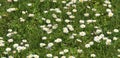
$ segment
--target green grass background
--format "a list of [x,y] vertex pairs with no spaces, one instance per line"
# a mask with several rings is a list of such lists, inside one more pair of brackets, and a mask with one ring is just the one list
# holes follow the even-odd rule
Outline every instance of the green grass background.
[[[93,53],[95,53],[97,57],[95,58],[119,58],[116,56],[120,53],[117,53],[117,49],[120,48],[120,39],[112,42],[112,45],[108,46],[106,46],[104,42],[100,43],[101,44],[95,43],[92,47],[87,49],[87,48],[84,47],[84,44],[92,40],[94,36],[88,35],[85,37],[81,38],[83,40],[83,44],[76,42],[73,38],[73,40],[68,39],[69,37],[67,36],[73,33],[71,32],[72,33],[67,34],[63,34],[62,29],[66,24],[65,22],[58,23],[59,25],[58,29],[53,31],[53,33],[49,35],[44,32],[40,27],[40,25],[45,24],[45,22],[41,20],[42,17],[46,17],[50,19],[52,19],[51,15],[52,13],[53,12],[49,12],[49,14],[45,14],[44,15],[43,10],[49,10],[50,8],[54,8],[59,7],[61,10],[63,7],[65,5],[60,3],[61,0],[58,1],[58,3],[54,3],[47,0],[44,2],[40,3],[40,1],[38,0],[20,0],[17,2],[8,3],[6,0],[0,0],[0,4],[1,2],[2,6],[0,6],[0,14],[2,17],[2,19],[0,19],[0,36],[5,38],[3,39],[7,41],[8,37],[6,37],[7,31],[9,28],[13,29],[13,30],[18,32],[18,34],[14,35],[12,38],[14,39],[14,43],[10,44],[9,45],[6,41],[6,45],[4,47],[0,47],[0,56],[9,56],[7,55],[3,55],[3,53],[2,53],[5,49],[7,47],[12,47],[12,44],[21,42],[22,39],[27,39],[30,46],[27,50],[23,51],[20,53],[12,54],[14,53],[9,53],[9,55],[14,55],[14,58],[26,58],[26,56],[32,53],[33,54],[37,54],[41,57],[39,58],[46,58],[46,56],[44,56],[48,53],[52,53],[54,55],[59,55],[59,51],[60,51],[66,48],[70,50],[71,51],[67,54],[64,55],[68,56],[70,55],[74,55],[78,58],[90,58],[90,54]],[[120,31],[120,0],[110,0],[112,4],[112,8],[114,13],[114,16],[111,18],[107,17],[105,10],[106,8],[101,5],[101,2],[102,4],[104,0],[91,0],[93,1],[97,1],[97,3],[95,2],[90,3],[86,3],[80,4],[82,3],[77,3],[77,8],[79,13],[75,13],[76,17],[74,23],[69,23],[74,25],[73,26],[77,30],[73,31],[75,33],[82,30],[82,29],[77,28],[79,27],[79,19],[83,19],[86,20],[90,18],[97,20],[97,23],[90,24],[85,30],[89,33],[92,31],[94,31],[93,27],[96,25],[96,26],[100,26],[103,30],[103,34],[104,33],[107,31],[111,31],[115,28],[118,28]],[[40,48],[39,45],[40,42],[44,42],[46,43],[54,41],[55,37],[56,38],[59,37],[63,38],[63,42],[60,44],[55,44],[55,45],[51,50],[43,49],[45,48]],[[89,5],[98,9],[98,12],[103,12],[105,15],[98,17],[93,16],[94,12],[90,11],[91,10],[86,9],[86,5]],[[34,13],[35,15],[35,17],[31,18],[27,17],[27,15],[22,15],[21,11],[26,10],[29,12],[27,13]],[[19,9],[18,10],[14,12],[10,13],[6,12],[6,8],[7,9],[11,7],[15,7]],[[114,36],[120,37],[120,33],[114,34],[114,33],[111,35],[104,34],[107,36],[111,38]],[[89,12],[91,15],[92,16],[86,18],[82,16],[85,12]],[[64,12],[66,12],[65,10],[63,13],[59,14],[62,19],[67,18],[67,17]],[[80,48],[84,50],[85,51],[81,54],[77,53],[77,49]],[[20,17],[22,17],[26,19],[27,20],[23,23],[22,24],[19,20]],[[46,36],[48,37],[48,41],[42,41],[41,38],[42,36]],[[31,3],[34,4],[30,7],[27,6],[27,3]],[[56,23],[58,22],[52,21],[52,23]],[[77,36],[76,38],[80,38],[81,37]]]

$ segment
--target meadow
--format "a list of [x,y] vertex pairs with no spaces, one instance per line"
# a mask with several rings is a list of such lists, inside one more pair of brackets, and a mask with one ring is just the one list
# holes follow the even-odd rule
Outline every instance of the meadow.
[[120,0],[0,0],[0,58],[120,58],[120,6]]

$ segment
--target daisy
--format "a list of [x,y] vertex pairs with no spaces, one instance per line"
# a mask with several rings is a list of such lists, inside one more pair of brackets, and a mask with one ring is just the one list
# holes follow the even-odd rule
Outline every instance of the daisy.
[[9,44],[11,42],[13,42],[13,39],[8,39]]
[[74,30],[73,26],[68,24],[67,26],[70,31],[74,31]]
[[88,43],[91,45],[94,45],[94,42],[92,41]]
[[77,9],[74,9],[71,11],[76,12],[77,12]]
[[63,29],[63,33],[69,33],[69,31],[67,27],[64,27]]
[[46,54],[46,57],[52,58],[54,56],[51,54]]
[[87,17],[89,16],[89,13],[84,13],[84,16]]
[[97,56],[94,54],[89,55],[94,58],[95,57]]
[[27,6],[32,6],[32,3],[28,3]]
[[53,56],[53,58],[60,58],[57,56]]
[[98,13],[95,14],[96,18],[97,17],[101,15]]
[[80,2],[84,2],[84,0],[79,0]]
[[59,18],[54,19],[57,21],[55,22],[59,22],[63,21]]
[[67,58],[75,58],[75,56],[70,56]]
[[46,23],[50,24],[48,23],[51,23],[51,20],[47,19],[46,22]]
[[68,49],[64,49],[64,53],[68,53],[70,51]]
[[83,31],[81,32],[79,32],[80,37],[81,36],[85,36],[87,34]]
[[0,14],[0,19],[2,19],[2,16]]
[[68,17],[72,19],[76,17],[74,15],[70,15],[70,16]]
[[108,15],[110,17],[112,17],[114,14],[111,12],[109,12]]
[[77,51],[78,53],[82,53],[84,51],[82,49],[78,49]]
[[44,36],[43,35],[42,40],[46,40],[47,38],[48,37]]
[[29,14],[28,17],[34,17],[34,14]]
[[9,48],[6,48],[6,51],[9,52],[11,51],[11,48],[7,47]]
[[15,48],[19,46],[20,45],[16,43],[12,45],[14,46],[13,47]]
[[113,40],[118,40],[118,38],[117,37],[113,37]]
[[66,56],[61,56],[61,58],[66,58]]
[[107,39],[106,41],[106,45],[111,45],[112,40],[111,39]]
[[81,28],[85,28],[86,26],[83,24],[80,25]]
[[118,32],[120,31],[117,29],[112,30],[117,33]]
[[90,44],[86,44],[85,47],[86,48],[90,48]]
[[13,0],[14,2],[18,2],[18,0]]
[[44,0],[40,0],[40,2],[44,2]]
[[80,22],[81,24],[86,22],[83,20],[79,20],[79,24]]
[[64,51],[60,51],[59,53],[60,55],[64,55],[65,54]]
[[58,43],[62,42],[62,39],[60,38],[56,38],[58,39],[54,40],[54,42]]
[[51,47],[55,44],[52,43],[48,43],[48,47]]

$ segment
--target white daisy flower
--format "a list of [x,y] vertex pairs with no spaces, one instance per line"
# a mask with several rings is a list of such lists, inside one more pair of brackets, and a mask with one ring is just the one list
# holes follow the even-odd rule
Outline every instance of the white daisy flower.
[[84,0],[79,0],[80,2],[84,2]]
[[66,2],[67,1],[63,1],[61,2],[65,4]]
[[56,38],[58,39],[54,40],[54,42],[58,43],[62,42],[62,39],[60,38]]
[[94,39],[94,41],[99,43],[102,38],[98,36],[95,36]]
[[84,13],[84,16],[87,17],[89,16],[89,13]]
[[95,57],[97,56],[94,54],[89,55],[94,58]]
[[112,17],[114,14],[111,12],[109,12],[108,15],[110,17]]
[[64,49],[64,53],[68,53],[70,51],[68,49]]
[[34,17],[34,14],[29,14],[28,17]]
[[43,47],[47,45],[44,43],[40,43],[40,47]]
[[53,2],[57,2],[57,0],[53,0]]
[[77,51],[78,53],[82,53],[84,51],[82,49],[78,49]]
[[9,58],[14,58],[14,57],[10,55],[10,56],[7,57]]
[[47,38],[48,37],[44,36],[43,35],[42,40],[46,40]]
[[78,1],[76,0],[71,0],[71,2],[76,3]]
[[52,58],[54,56],[51,54],[46,54],[46,57]]
[[61,56],[61,58],[66,58],[66,56]]
[[117,33],[118,32],[120,31],[117,29],[112,30]]
[[51,47],[55,44],[52,43],[48,43],[48,47]]
[[120,49],[117,49],[118,52],[120,52]]
[[113,40],[118,40],[118,38],[117,37],[113,37]]
[[75,40],[78,42],[82,42],[82,40],[78,39]]
[[67,27],[64,27],[63,29],[63,33],[69,33],[69,31]]
[[13,42],[13,39],[8,39],[9,44],[11,42]]
[[86,22],[83,20],[79,20],[79,24],[80,23],[82,24]]
[[92,41],[88,43],[91,45],[94,45],[94,42]]
[[2,16],[0,14],[0,19],[2,19]]
[[12,2],[12,0],[7,0],[7,2]]
[[95,14],[96,18],[97,17],[101,15],[98,13]]
[[74,15],[70,15],[70,16],[68,17],[72,19],[76,17]]
[[13,44],[14,49],[15,48],[19,46],[19,44]]
[[80,37],[81,36],[85,36],[86,34],[86,32],[82,31],[83,32],[79,32]]
[[56,14],[52,14],[53,19],[54,18],[57,18],[57,15]]
[[47,10],[43,12],[45,13],[45,14],[49,12]]
[[76,12],[77,12],[77,9],[74,9],[71,11]]
[[20,22],[25,22],[25,19],[21,18],[20,17]]
[[40,2],[44,2],[44,0],[40,0]]
[[8,32],[12,32],[12,29],[8,29]]
[[120,57],[120,53],[119,55],[116,56]]
[[70,20],[66,19],[65,22],[67,23],[72,22]]
[[60,55],[64,55],[64,51],[60,51],[59,53]]
[[57,56],[53,56],[53,58],[60,58]]
[[81,28],[85,28],[86,26],[83,24],[80,25]]
[[55,22],[59,22],[63,21],[59,18],[54,19],[57,21]]
[[6,48],[6,51],[9,52],[11,51],[11,48],[7,47],[9,48]]
[[7,12],[12,12],[17,10],[17,8],[11,8],[7,9]]
[[47,19],[46,22],[46,23],[50,24],[48,23],[51,23],[51,20]]
[[107,39],[106,41],[106,45],[111,45],[112,40],[111,39]]
[[90,48],[90,44],[86,44],[85,47],[86,48]]
[[98,34],[102,32],[102,30],[101,29],[97,29],[96,32]]
[[108,13],[113,11],[110,10],[112,9],[106,9],[106,13],[107,11]]
[[26,14],[28,12],[26,11],[22,11],[22,14]]
[[13,0],[14,2],[18,2],[18,0]]
[[112,34],[112,32],[108,31],[107,30],[107,34]]
[[70,56],[67,58],[75,58],[75,56]]
[[96,11],[96,9],[94,8],[92,8],[92,11]]
[[32,6],[32,3],[28,3],[27,6]]
[[68,24],[67,26],[70,31],[74,31],[74,30],[73,26]]

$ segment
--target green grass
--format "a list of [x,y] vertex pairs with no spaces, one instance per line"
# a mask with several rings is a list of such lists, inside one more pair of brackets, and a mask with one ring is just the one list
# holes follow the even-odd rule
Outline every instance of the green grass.
[[[62,55],[59,55],[59,52],[65,49],[69,49],[69,52],[65,54],[64,55],[68,57],[68,56],[72,55],[76,57],[77,58],[91,58],[90,55],[91,54],[93,53],[96,54],[96,58],[118,58],[117,55],[120,54],[120,53],[117,52],[117,49],[120,49],[120,32],[116,33],[113,32],[111,35],[106,34],[107,31],[113,31],[113,29],[119,29],[120,31],[120,9],[119,4],[120,6],[120,0],[110,0],[112,5],[112,10],[114,14],[114,16],[113,17],[109,17],[107,16],[106,7],[103,7],[104,0],[93,0],[90,2],[81,3],[77,2],[76,5],[77,13],[73,13],[76,17],[75,19],[71,19],[74,22],[68,23],[72,25],[74,25],[73,26],[75,30],[66,34],[64,34],[62,29],[67,25],[64,21],[66,18],[69,19],[70,19],[68,16],[65,12],[67,12],[68,10],[64,10],[63,7],[66,4],[62,4],[60,0],[56,3],[54,3],[51,1],[46,0],[45,2],[40,2],[40,0],[20,0],[17,2],[8,2],[5,0],[0,0],[0,4],[1,2],[2,6],[0,6],[0,14],[2,17],[0,20],[0,37],[3,37],[5,42],[5,46],[1,47],[0,48],[0,57],[4,57],[3,56],[7,57],[10,55],[14,56],[14,58],[25,58],[30,54],[36,54],[40,56],[40,58],[47,58],[46,55],[48,53],[54,54],[52,55],[54,56],[58,55],[57,56],[61,57]],[[112,44],[110,45],[106,45],[104,40],[103,42],[103,40],[99,43],[94,42],[94,45],[89,48],[85,48],[85,44],[90,43],[88,42],[93,41],[93,37],[96,35],[90,35],[90,33],[95,31],[94,26],[99,26],[103,31],[102,33],[107,37],[111,39],[115,36],[119,38],[118,39],[117,41],[113,41],[112,39]],[[6,55],[3,53],[7,47],[11,47],[13,51],[14,50],[17,50],[12,47],[14,43],[20,43],[22,39],[26,39],[27,40],[29,45],[31,45],[26,50],[22,51],[19,54],[18,52],[14,54],[11,52],[10,52]],[[42,17],[44,17],[51,20],[52,22],[50,23],[54,24],[58,24],[59,27],[56,29],[50,34],[48,34],[39,27],[42,25],[48,25],[42,19]],[[60,8],[62,11],[62,13],[56,15],[62,19],[62,22],[59,22],[59,23],[54,20],[51,15],[56,12],[48,12],[48,14],[46,14],[42,11],[48,10],[51,8]],[[62,38],[63,41],[60,43],[54,43],[54,46],[50,49],[41,48],[39,45],[41,42],[47,43],[46,44],[50,42],[55,42],[53,41],[57,38]],[[85,23],[86,27],[85,29],[82,29],[78,26],[80,25],[79,22],[80,19],[85,20],[91,19],[98,20],[96,21],[98,22],[89,24]],[[5,35],[8,33],[8,29],[12,29],[13,31],[17,31],[17,34],[13,35],[11,38],[15,39],[13,43],[8,43],[7,40],[10,39],[10,38]],[[84,31],[83,30],[88,34],[84,37],[80,37],[78,34],[74,39],[70,39],[69,36],[71,36],[72,33],[77,33],[77,35],[80,31]],[[90,10],[92,9],[87,9],[86,6],[88,5],[92,7],[92,8],[96,8],[98,13],[102,13],[104,14],[99,17],[95,17],[94,14],[97,13]],[[17,10],[13,12],[9,13],[5,10],[12,7],[18,8],[17,9]],[[87,12],[90,13],[90,16],[85,18],[83,14]],[[47,36],[48,40],[44,41],[40,38],[44,36]],[[35,16],[31,18],[29,17],[28,16],[29,13],[34,13]],[[81,49],[84,51],[81,54],[77,53],[77,49]],[[23,18],[27,21],[23,22],[20,22],[19,18],[21,17]],[[80,43],[76,41],[77,40],[74,40],[78,38],[80,39],[84,42]],[[21,12],[23,11],[28,11],[28,13],[23,15]],[[32,6],[28,7],[27,5],[28,3],[32,3]],[[71,10],[73,9],[72,6],[69,10],[69,11]],[[67,2],[69,2],[68,0]]]

